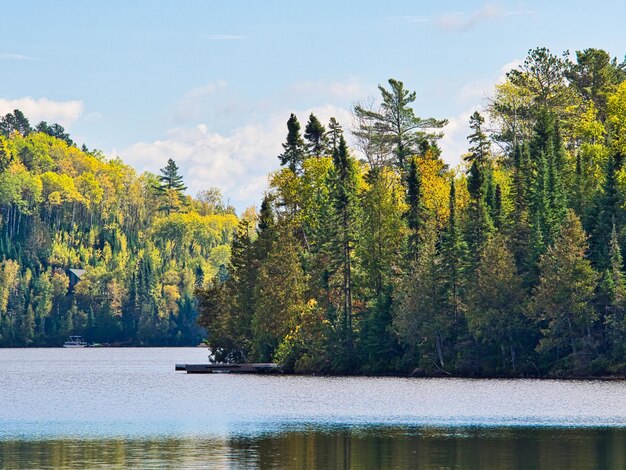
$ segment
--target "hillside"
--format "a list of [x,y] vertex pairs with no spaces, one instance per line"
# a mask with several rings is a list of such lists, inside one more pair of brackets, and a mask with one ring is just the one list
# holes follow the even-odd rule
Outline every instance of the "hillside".
[[183,185],[170,184],[177,167],[166,166],[161,175],[140,174],[118,159],[107,160],[100,152],[77,148],[61,126],[41,123],[33,129],[25,116],[18,110],[0,119],[0,346],[58,346],[71,334],[83,335],[89,342],[153,345],[196,345],[204,335],[196,324],[195,287],[209,283],[215,276],[224,276],[229,257],[231,234],[238,221],[233,210],[224,206],[217,190],[207,191],[197,200],[183,194]]

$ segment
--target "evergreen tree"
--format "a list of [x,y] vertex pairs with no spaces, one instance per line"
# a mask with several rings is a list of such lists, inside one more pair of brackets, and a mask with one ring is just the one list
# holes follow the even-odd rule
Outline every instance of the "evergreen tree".
[[531,220],[529,220],[532,203],[531,199],[532,193],[531,167],[530,156],[528,145],[523,144],[519,144],[514,147],[513,154],[513,176],[512,197],[514,205],[511,236],[512,248],[519,274],[523,276],[528,272],[530,268],[528,264],[529,259],[528,252],[530,240]]
[[61,125],[55,123],[51,125],[44,121],[42,121],[36,126],[35,131],[37,132],[41,132],[66,142],[68,146],[73,146],[74,143],[70,136]]
[[476,161],[481,168],[485,167],[490,157],[490,142],[487,136],[483,131],[484,119],[477,110],[470,118],[470,128],[472,132],[467,138],[471,145],[469,152],[464,158],[467,162],[472,163]]
[[265,258],[259,265],[258,273],[255,280],[254,303],[254,312],[252,320],[252,359],[261,362],[267,362],[273,360],[274,352],[280,342],[290,330],[299,314],[305,307],[304,301],[305,279],[298,252],[298,242],[294,237],[292,227],[281,227]]
[[337,319],[339,335],[339,352],[336,356],[338,369],[348,371],[353,368],[353,272],[352,260],[357,228],[357,182],[356,165],[354,159],[349,156],[347,146],[342,135],[338,146],[333,155],[333,180],[331,190],[331,200],[333,207],[333,223],[332,255],[331,262],[333,267],[333,271],[338,278],[340,303],[337,308],[339,315]]
[[425,210],[423,206],[421,190],[421,181],[417,161],[413,157],[410,161],[406,182],[406,199],[407,209],[404,215],[409,233],[408,238],[407,254],[409,260],[416,260],[418,256],[419,245],[420,241],[420,230],[422,230],[425,222]]
[[541,258],[539,264],[540,276],[538,284],[534,292],[532,314],[541,326],[542,336],[537,350],[546,360],[546,364],[554,364],[553,373],[561,373],[565,370],[577,373],[584,373],[589,371],[589,356],[585,354],[593,348],[592,338],[588,335],[597,317],[591,302],[597,282],[597,275],[586,256],[587,248],[586,237],[579,219],[572,210],[569,210],[563,223],[558,237]]
[[464,293],[466,284],[467,272],[468,246],[463,238],[459,225],[456,203],[456,186],[453,178],[450,184],[449,209],[450,215],[442,237],[440,251],[437,264],[439,284],[437,289],[441,310],[439,314],[440,318],[440,330],[435,340],[440,363],[443,368],[443,362],[445,343],[455,342],[462,327],[464,306]]
[[[377,111],[367,109],[361,106],[356,106],[354,111],[357,116],[362,118],[363,122],[373,122],[373,127],[376,132],[371,138],[375,139],[379,144],[387,144],[392,148],[395,164],[404,172],[407,158],[418,153],[420,144],[426,141],[436,141],[441,135],[427,131],[440,128],[447,124],[447,120],[437,120],[433,118],[422,119],[416,116],[411,105],[416,100],[416,93],[405,90],[403,82],[393,79],[389,79],[390,90],[386,89],[382,86],[378,87],[382,97],[381,110]],[[355,130],[355,134],[362,132],[371,133],[369,129]]]
[[605,330],[606,348],[613,359],[617,361],[622,361],[626,353],[624,346],[626,327],[625,317],[626,305],[626,281],[623,271],[623,259],[619,245],[616,227],[613,225],[609,247],[609,264],[604,273],[597,296],[599,307],[599,312],[603,320]]
[[307,142],[307,150],[310,155],[318,157],[322,156],[327,149],[328,145],[326,130],[317,117],[312,113],[311,113],[305,129],[304,137]]
[[499,233],[489,240],[481,253],[479,262],[469,295],[466,315],[470,332],[481,342],[489,346],[491,355],[496,361],[488,357],[481,358],[481,363],[487,367],[491,366],[493,371],[512,372],[517,369],[521,346],[528,341],[523,337],[528,335],[523,316],[523,308],[524,296],[520,279],[517,273],[513,255],[506,246],[507,240]]
[[473,260],[473,266],[477,262],[479,254],[483,247],[486,243],[493,229],[493,225],[486,202],[486,191],[485,170],[481,169],[477,161],[474,161],[470,169],[467,182],[468,191],[470,196],[470,202],[468,211],[467,230],[466,240]]
[[618,175],[621,165],[621,155],[614,156],[610,155],[606,166],[604,182],[600,191],[596,198],[596,209],[594,217],[594,225],[591,232],[591,257],[598,269],[605,270],[609,265],[610,254],[609,256],[611,233],[614,228],[619,235],[622,227],[624,199],[619,188]]
[[286,166],[295,173],[300,173],[305,154],[304,153],[305,145],[300,132],[301,127],[296,116],[292,113],[287,123],[288,133],[287,132],[286,142],[282,144],[283,148],[283,153],[279,157],[281,165]]
[[438,260],[436,244],[436,232],[431,228],[427,228],[424,235],[419,258],[411,262],[411,268],[408,274],[404,276],[399,284],[393,311],[393,327],[405,350],[404,362],[412,369],[420,367],[428,371],[439,368],[445,368],[447,364],[444,349],[449,330],[448,317],[442,313],[443,309],[440,287],[441,278],[438,269]]
[[13,132],[17,132],[25,137],[33,131],[28,120],[20,110],[16,109],[13,113],[9,113],[0,119],[0,134],[8,138]]
[[157,176],[158,182],[154,188],[161,201],[159,209],[168,215],[179,210],[183,204],[184,191],[188,188],[183,184],[183,177],[179,173],[179,169],[174,160],[169,158],[166,166],[159,170],[161,174]]
[[328,143],[328,152],[332,155],[337,148],[339,144],[340,139],[343,134],[343,130],[342,127],[337,120],[333,117],[331,117],[329,122],[327,134],[326,135],[326,139]]

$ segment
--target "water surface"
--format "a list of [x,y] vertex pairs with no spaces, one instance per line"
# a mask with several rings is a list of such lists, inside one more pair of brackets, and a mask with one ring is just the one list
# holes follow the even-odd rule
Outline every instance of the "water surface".
[[626,468],[626,382],[372,378],[342,378],[216,374],[194,375],[174,371],[174,364],[206,362],[206,350],[196,348],[0,349],[0,468],[55,468],[112,467],[175,468],[211,465],[222,468]]

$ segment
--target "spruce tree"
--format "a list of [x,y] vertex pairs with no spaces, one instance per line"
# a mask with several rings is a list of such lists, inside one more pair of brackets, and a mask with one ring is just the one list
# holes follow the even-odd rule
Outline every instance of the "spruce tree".
[[[574,372],[583,373],[588,372],[588,356],[578,355],[583,351],[588,352],[594,348],[589,334],[597,318],[591,302],[595,291],[598,277],[587,257],[587,237],[576,214],[570,209],[567,214],[558,236],[553,243],[541,257],[539,264],[540,278],[533,297],[533,316],[539,322],[543,336],[537,348],[549,364],[557,364],[554,373],[562,373],[564,369]],[[566,359],[565,363],[559,364],[559,359]]]
[[319,157],[323,155],[328,146],[326,130],[317,117],[312,113],[311,113],[305,129],[304,137],[309,155]]
[[[441,308],[440,330],[435,340],[443,368],[443,351],[445,347],[444,343],[449,343],[457,340],[462,325],[464,306],[464,298],[467,276],[468,247],[462,235],[458,218],[456,203],[456,186],[453,178],[450,184],[449,207],[449,217],[441,241],[441,245],[437,259],[439,285],[437,290]],[[449,349],[452,344],[448,344]]]
[[287,123],[288,133],[287,132],[286,142],[282,144],[283,148],[283,153],[279,157],[281,165],[286,166],[295,173],[300,173],[305,154],[304,153],[305,145],[300,132],[301,127],[296,116],[292,113]]
[[338,315],[337,319],[339,330],[339,348],[336,367],[345,372],[351,370],[353,366],[353,288],[352,255],[356,238],[357,209],[357,177],[355,161],[349,155],[347,145],[342,135],[338,146],[333,155],[333,178],[331,190],[331,199],[333,207],[333,236],[331,252],[331,261],[334,273],[338,279],[340,305],[337,306]]
[[[501,233],[489,240],[480,256],[475,278],[469,291],[466,315],[470,332],[482,343],[488,346],[492,357],[481,357],[481,363],[486,367],[492,367],[484,372],[513,372],[517,367],[517,358],[520,354],[519,348],[524,342],[525,324],[523,314],[524,293],[516,268],[513,255],[507,247],[507,241]],[[491,358],[500,358],[496,362]]]
[[416,158],[412,158],[409,165],[409,169],[406,180],[406,199],[407,209],[404,215],[407,225],[408,230],[407,251],[407,256],[409,260],[416,260],[418,256],[419,245],[420,241],[420,232],[423,228],[424,220],[425,217],[421,191],[421,180],[417,163]]
[[487,241],[493,229],[493,225],[486,202],[486,191],[485,170],[481,169],[477,161],[474,161],[471,166],[467,182],[468,190],[470,197],[466,234],[467,243],[473,260],[472,264],[475,266],[478,260],[479,253]]
[[613,225],[609,247],[609,264],[603,275],[598,295],[600,311],[606,332],[607,348],[614,360],[621,361],[626,353],[624,346],[624,341],[626,330],[625,314],[626,308],[626,280],[623,271],[623,259],[615,225]]
[[606,165],[605,178],[600,192],[596,197],[596,209],[594,218],[594,222],[591,234],[591,257],[598,269],[605,270],[609,264],[609,242],[611,237],[611,233],[614,227],[619,235],[622,228],[624,199],[619,187],[618,178],[618,173],[622,164],[620,155],[615,156],[610,155]]

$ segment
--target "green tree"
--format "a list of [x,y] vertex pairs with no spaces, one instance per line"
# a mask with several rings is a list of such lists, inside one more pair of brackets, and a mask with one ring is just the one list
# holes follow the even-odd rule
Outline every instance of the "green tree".
[[385,89],[382,85],[378,87],[381,93],[382,101],[379,112],[357,105],[354,110],[357,117],[362,117],[365,126],[372,126],[373,129],[361,128],[354,131],[355,135],[366,134],[379,143],[389,145],[392,150],[394,163],[404,172],[406,162],[409,156],[417,154],[420,146],[425,141],[434,142],[443,135],[429,132],[429,130],[443,127],[447,124],[447,120],[439,120],[432,118],[423,119],[416,116],[411,105],[416,100],[416,93],[405,90],[403,82],[393,79],[387,80],[391,89]]
[[475,111],[470,118],[470,128],[472,132],[467,138],[471,145],[469,152],[464,158],[467,162],[472,163],[476,161],[481,168],[485,168],[486,165],[490,157],[490,142],[483,130],[484,126],[484,119],[478,111]]
[[0,119],[0,134],[8,138],[13,132],[17,132],[25,137],[32,132],[32,130],[29,121],[26,117],[20,110],[16,109],[13,113],[9,113]]
[[299,173],[301,169],[303,161],[305,157],[304,151],[305,145],[300,132],[301,127],[296,116],[292,113],[287,123],[288,133],[287,132],[286,142],[282,144],[283,148],[283,153],[279,157],[281,165],[286,166],[295,173]]
[[332,244],[330,251],[331,272],[336,280],[332,282],[338,286],[338,301],[336,307],[337,314],[336,321],[339,343],[339,351],[336,357],[338,370],[350,371],[353,367],[353,255],[357,232],[358,211],[356,162],[349,154],[345,139],[341,136],[338,146],[333,155],[332,183],[330,196],[333,209],[332,220]]
[[182,175],[179,174],[179,169],[174,160],[170,158],[164,168],[160,169],[161,175],[158,176],[158,183],[154,188],[157,194],[162,201],[159,209],[169,215],[180,210],[183,204],[184,191],[188,188],[184,184]]
[[317,117],[312,112],[305,128],[304,138],[306,141],[306,145],[308,153],[313,156],[320,157],[326,152],[328,145],[326,130]]
[[540,354],[549,358],[547,364],[555,364],[552,370],[556,373],[566,370],[576,373],[588,371],[590,362],[590,353],[593,349],[593,338],[589,336],[597,316],[593,308],[592,301],[598,277],[586,256],[587,248],[586,236],[579,220],[573,211],[569,210],[561,228],[559,235],[541,258],[539,264],[540,276],[538,284],[534,291],[532,314],[541,326],[542,337],[537,349]]
[[425,210],[422,199],[423,199],[421,184],[421,180],[416,159],[412,158],[410,161],[406,182],[406,199],[407,209],[404,215],[407,225],[408,230],[407,249],[408,259],[414,260],[418,257],[421,234],[425,221]]
[[[517,369],[521,349],[526,342],[524,336],[528,335],[523,314],[524,296],[521,281],[517,274],[514,257],[507,247],[507,240],[499,233],[488,241],[481,253],[479,262],[469,295],[466,314],[469,330],[479,341],[487,345],[492,353],[498,360],[492,366],[494,371],[513,372]],[[491,362],[489,357],[482,357],[481,363],[486,366]]]

